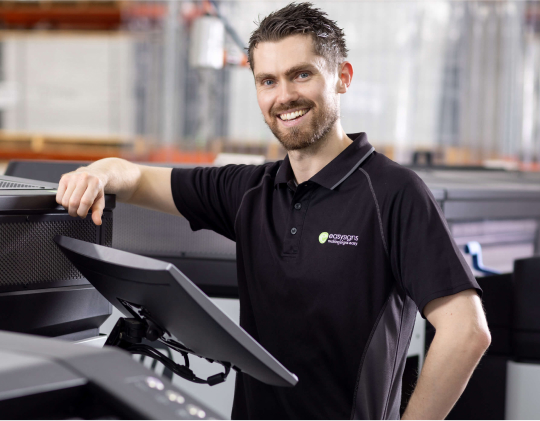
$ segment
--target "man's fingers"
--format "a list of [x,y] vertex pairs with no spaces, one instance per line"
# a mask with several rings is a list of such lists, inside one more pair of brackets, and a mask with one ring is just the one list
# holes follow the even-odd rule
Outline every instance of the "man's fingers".
[[[87,185],[86,189],[83,194],[79,201],[77,212],[77,215],[84,219],[87,216],[88,212],[95,202],[100,194],[99,186],[97,182],[90,181]],[[74,194],[75,197],[75,191]]]
[[56,199],[57,203],[61,205],[63,197],[66,191],[67,186],[69,182],[69,176],[65,175],[63,175],[59,182],[59,186],[57,192]]
[[[74,189],[71,194],[71,196],[69,199],[69,204],[68,211],[69,215],[74,217],[79,216],[79,209],[81,206],[81,198],[88,188],[88,184],[87,184],[86,180],[80,180],[76,185]],[[90,206],[87,207],[86,212],[81,212],[86,214]]]
[[105,205],[103,188],[98,178],[85,172],[65,174],[60,181],[56,199],[68,212],[70,216],[85,218],[91,208],[93,213],[92,218],[97,225],[101,225],[101,215]]
[[93,222],[97,225],[101,225],[102,223],[102,218],[103,210],[105,206],[105,199],[103,195],[101,195],[94,203],[92,206],[92,218]]
[[72,177],[67,185],[61,201],[61,205],[67,210],[69,209],[69,204],[71,196],[73,192],[76,187],[76,182]]

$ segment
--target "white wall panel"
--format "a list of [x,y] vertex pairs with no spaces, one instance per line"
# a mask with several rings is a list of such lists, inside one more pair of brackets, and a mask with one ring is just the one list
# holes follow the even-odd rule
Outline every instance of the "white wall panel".
[[7,107],[4,129],[8,130],[54,134],[94,136],[121,136],[128,137],[134,135],[134,98],[133,79],[134,65],[131,39],[127,36],[117,35],[79,35],[70,33],[50,35],[16,35],[4,37],[6,82],[17,87],[17,103]]

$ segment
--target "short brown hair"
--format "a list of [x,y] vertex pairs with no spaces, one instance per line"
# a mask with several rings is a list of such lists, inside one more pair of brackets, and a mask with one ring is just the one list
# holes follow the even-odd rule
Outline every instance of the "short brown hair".
[[258,23],[258,27],[250,36],[248,51],[248,61],[252,70],[254,69],[253,53],[258,44],[262,42],[277,42],[291,35],[302,34],[311,35],[314,45],[315,54],[324,57],[330,65],[337,65],[347,57],[348,50],[345,42],[344,31],[336,25],[336,22],[327,18],[327,14],[308,2],[298,3],[293,2],[281,9],[270,14]]

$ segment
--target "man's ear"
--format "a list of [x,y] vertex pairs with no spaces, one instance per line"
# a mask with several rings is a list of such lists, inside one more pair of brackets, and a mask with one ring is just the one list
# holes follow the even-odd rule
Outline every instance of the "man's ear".
[[344,62],[338,65],[338,84],[337,88],[338,88],[337,92],[341,94],[346,93],[352,81],[353,73],[353,68],[351,62]]

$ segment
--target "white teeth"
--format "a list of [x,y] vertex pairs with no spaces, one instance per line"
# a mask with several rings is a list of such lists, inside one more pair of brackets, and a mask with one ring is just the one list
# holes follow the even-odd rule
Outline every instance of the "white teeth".
[[302,116],[306,114],[308,110],[304,109],[305,110],[301,110],[290,113],[285,114],[281,114],[280,117],[282,120],[286,121],[294,119],[300,116]]

